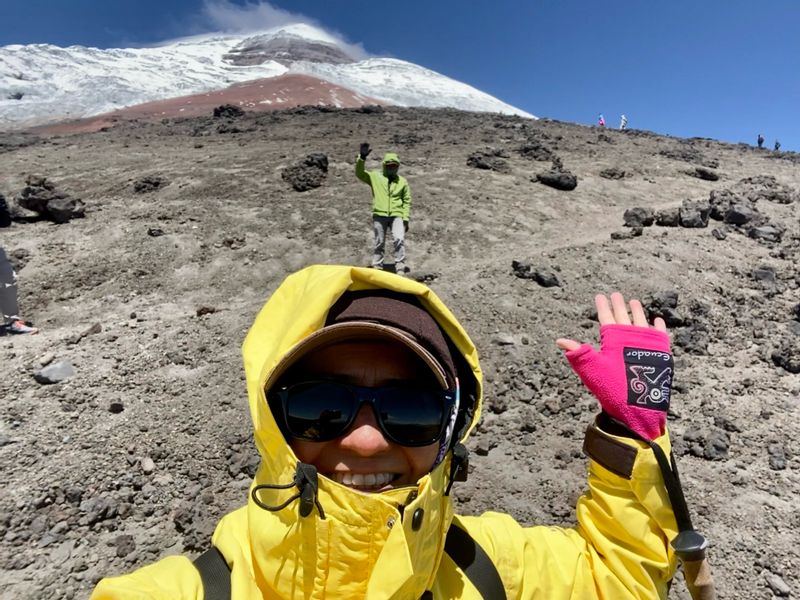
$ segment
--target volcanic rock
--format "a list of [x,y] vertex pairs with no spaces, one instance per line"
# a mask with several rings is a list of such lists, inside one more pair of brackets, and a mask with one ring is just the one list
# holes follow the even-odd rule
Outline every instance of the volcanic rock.
[[224,104],[213,109],[213,117],[217,119],[234,119],[242,116],[246,113],[241,107],[230,104]]
[[690,228],[702,228],[707,226],[710,210],[710,204],[706,201],[697,201],[685,200],[680,209],[680,226]]
[[65,223],[74,218],[84,217],[85,205],[81,200],[72,198],[65,193],[56,189],[54,184],[44,177],[30,174],[26,179],[26,186],[15,198],[16,203],[24,209],[38,214],[41,218],[48,219],[56,223]]
[[655,219],[654,211],[650,208],[646,207],[634,207],[625,211],[623,217],[625,227],[644,227],[652,225]]
[[321,153],[314,153],[306,156],[306,158],[295,164],[283,170],[281,175],[284,180],[291,184],[295,191],[301,192],[320,187],[324,181],[328,170],[328,159],[326,155]]
[[574,190],[577,186],[577,177],[569,171],[549,171],[536,175],[536,180],[543,184],[556,189],[564,191],[569,191]]

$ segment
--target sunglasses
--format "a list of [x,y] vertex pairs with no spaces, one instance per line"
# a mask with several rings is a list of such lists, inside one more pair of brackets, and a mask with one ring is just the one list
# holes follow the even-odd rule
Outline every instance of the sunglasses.
[[414,447],[428,445],[441,440],[456,398],[454,392],[421,388],[397,387],[368,388],[335,381],[309,381],[279,388],[270,393],[270,404],[273,411],[279,407],[285,431],[294,438],[317,442],[330,441],[343,435],[351,428],[362,405],[369,404],[374,412],[378,426],[386,439],[402,446]]

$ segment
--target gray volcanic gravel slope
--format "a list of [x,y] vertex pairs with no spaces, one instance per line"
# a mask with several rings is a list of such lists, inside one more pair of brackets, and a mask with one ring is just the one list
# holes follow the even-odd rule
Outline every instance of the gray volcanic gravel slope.
[[[47,221],[19,222],[0,232],[2,246],[17,258],[23,313],[43,329],[38,336],[0,338],[0,455],[3,493],[0,497],[0,594],[3,598],[81,598],[104,575],[120,573],[173,553],[196,554],[207,546],[216,519],[243,503],[257,463],[238,348],[258,308],[288,273],[311,263],[367,264],[370,239],[369,189],[354,178],[353,163],[359,142],[372,143],[371,168],[385,151],[398,151],[414,195],[409,242],[411,274],[426,279],[468,328],[482,355],[487,394],[483,420],[468,444],[473,452],[471,480],[454,488],[460,512],[505,510],[526,524],[574,525],[574,503],[586,485],[581,435],[597,409],[552,342],[561,335],[596,342],[592,294],[620,289],[671,321],[678,371],[669,423],[695,525],[708,536],[720,598],[757,599],[800,594],[798,411],[800,391],[799,156],[700,139],[683,140],[637,131],[602,130],[569,124],[445,110],[336,110],[304,108],[265,114],[126,124],[104,132],[49,139],[0,136],[0,191],[10,200],[23,189],[28,174],[40,175],[86,204],[86,217],[58,225]],[[624,212],[634,207],[662,211],[658,221],[702,225],[710,214],[742,225],[711,219],[705,227],[623,227]],[[535,181],[553,158],[578,178],[574,191],[559,191]],[[33,373],[60,360],[74,365],[75,376],[54,386],[37,383]],[[670,598],[689,598],[679,574]]]

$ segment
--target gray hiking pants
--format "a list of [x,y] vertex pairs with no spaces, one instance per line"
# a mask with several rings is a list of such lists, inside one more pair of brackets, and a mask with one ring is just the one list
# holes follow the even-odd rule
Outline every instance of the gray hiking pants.
[[372,267],[382,269],[384,266],[384,261],[385,241],[387,229],[391,229],[393,241],[396,272],[401,273],[405,273],[405,261],[406,257],[405,246],[405,229],[403,221],[401,217],[386,217],[373,215],[374,246],[373,251]]
[[16,275],[5,253],[4,249],[0,246],[0,321],[3,323],[11,322],[12,318],[17,316],[19,311],[18,305],[17,292]]

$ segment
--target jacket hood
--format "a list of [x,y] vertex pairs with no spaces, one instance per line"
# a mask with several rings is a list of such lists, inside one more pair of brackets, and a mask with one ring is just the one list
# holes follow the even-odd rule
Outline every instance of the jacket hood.
[[263,576],[264,586],[289,597],[302,578],[301,590],[312,580],[321,593],[336,584],[338,597],[419,597],[433,580],[453,513],[450,498],[444,495],[451,477],[452,452],[414,486],[377,493],[361,493],[320,475],[313,503],[296,498],[300,486],[293,486],[300,464],[275,421],[265,397],[264,386],[273,369],[296,344],[324,326],[329,310],[346,291],[384,289],[415,296],[440,326],[464,360],[472,377],[473,403],[457,433],[459,442],[465,439],[479,418],[482,398],[482,377],[475,347],[452,313],[426,285],[380,270],[354,267],[318,265],[309,267],[287,277],[259,312],[243,344],[243,356],[255,442],[262,460],[251,489],[246,510],[252,568]]
[[389,152],[384,155],[383,159],[382,164],[386,165],[385,164],[393,162],[399,164],[400,164],[400,160],[397,154],[392,152]]

